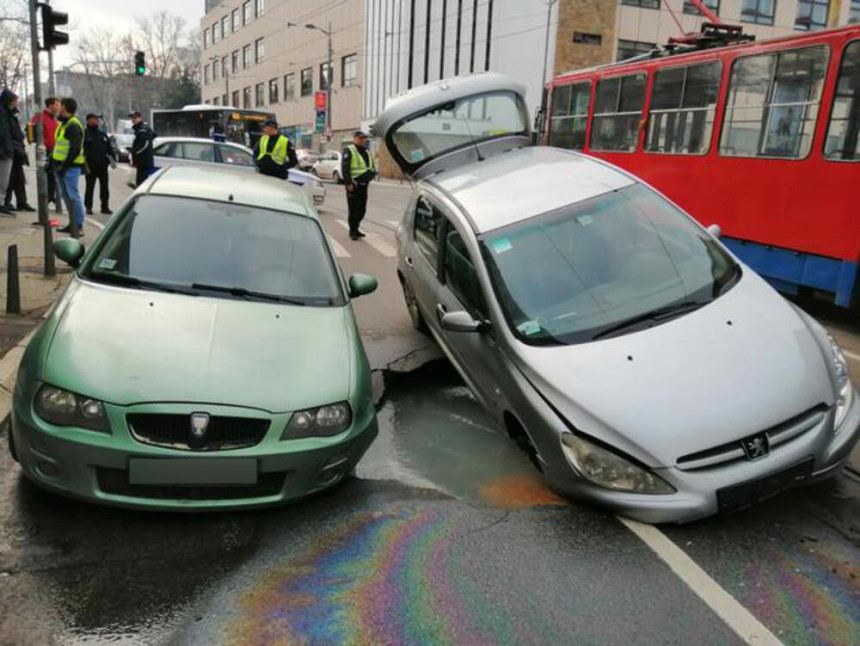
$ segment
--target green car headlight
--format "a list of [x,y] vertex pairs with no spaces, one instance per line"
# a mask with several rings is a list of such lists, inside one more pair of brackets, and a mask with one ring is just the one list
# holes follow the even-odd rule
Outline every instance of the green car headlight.
[[106,412],[101,401],[86,397],[53,386],[43,385],[36,396],[35,405],[35,410],[39,417],[52,424],[59,426],[72,426],[90,430],[109,433],[110,427]]
[[563,452],[570,465],[581,475],[588,480],[602,487],[620,491],[645,494],[671,494],[676,491],[672,486],[660,477],[608,450],[586,441],[570,433],[564,433],[561,437],[561,444]]
[[350,426],[352,419],[351,409],[347,401],[312,409],[295,412],[282,435],[281,440],[309,437],[328,437],[340,434]]
[[845,419],[851,406],[853,397],[853,389],[846,359],[841,349],[833,337],[828,335],[831,353],[831,357],[834,373],[836,380],[836,408],[834,424],[834,428],[838,431]]

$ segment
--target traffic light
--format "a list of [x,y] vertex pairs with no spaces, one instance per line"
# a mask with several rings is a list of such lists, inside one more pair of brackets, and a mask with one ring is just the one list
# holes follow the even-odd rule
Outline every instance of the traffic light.
[[68,24],[68,14],[53,10],[50,5],[43,3],[39,3],[39,7],[41,12],[43,36],[42,50],[51,50],[60,45],[66,45],[69,41],[69,36],[67,32],[59,31],[55,27]]
[[145,60],[145,53],[142,51],[136,51],[134,59],[135,71],[135,76],[141,76],[145,75],[147,70]]

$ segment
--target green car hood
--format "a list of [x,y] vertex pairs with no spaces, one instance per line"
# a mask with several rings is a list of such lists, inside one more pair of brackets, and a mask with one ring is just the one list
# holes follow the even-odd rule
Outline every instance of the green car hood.
[[346,400],[349,395],[351,362],[356,348],[351,347],[348,326],[352,313],[349,306],[319,308],[183,295],[121,288],[75,280],[67,307],[63,308],[43,369],[44,382],[117,405],[163,402],[200,402],[256,408],[272,412],[284,412]]

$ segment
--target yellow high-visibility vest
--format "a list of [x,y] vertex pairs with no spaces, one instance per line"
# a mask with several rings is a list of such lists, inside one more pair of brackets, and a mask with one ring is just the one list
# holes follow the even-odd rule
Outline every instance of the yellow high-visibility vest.
[[66,128],[71,124],[75,124],[81,129],[81,146],[78,154],[73,163],[79,165],[83,165],[85,161],[83,142],[84,132],[83,126],[76,116],[72,116],[66,121],[60,123],[57,129],[56,134],[55,146],[52,155],[54,161],[62,162],[66,160],[68,156],[70,147],[70,142],[65,134]]
[[287,136],[279,135],[273,150],[267,153],[269,139],[269,135],[263,135],[260,140],[259,145],[259,151],[257,159],[262,160],[266,155],[270,156],[275,163],[280,166],[284,165],[287,159],[289,142]]
[[372,154],[367,150],[368,162],[365,161],[354,144],[346,146],[350,153],[350,165],[351,177],[355,178],[360,176],[369,170],[375,172],[375,163]]

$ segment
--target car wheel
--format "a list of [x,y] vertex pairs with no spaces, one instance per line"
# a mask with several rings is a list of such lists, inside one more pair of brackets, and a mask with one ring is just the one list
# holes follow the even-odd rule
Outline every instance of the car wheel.
[[401,278],[401,283],[405,302],[414,328],[418,331],[424,333],[428,333],[429,331],[420,309],[413,289],[405,279]]
[[332,177],[333,181],[337,184],[341,184],[342,182],[339,172],[335,170],[334,172],[333,170]]
[[8,444],[9,452],[11,456],[15,462],[19,462],[18,456],[16,448],[12,431],[11,424],[7,427]]

